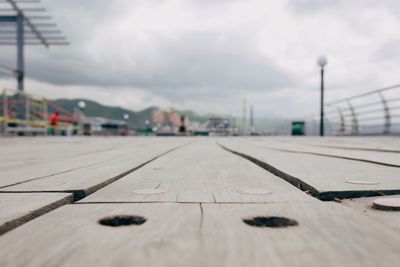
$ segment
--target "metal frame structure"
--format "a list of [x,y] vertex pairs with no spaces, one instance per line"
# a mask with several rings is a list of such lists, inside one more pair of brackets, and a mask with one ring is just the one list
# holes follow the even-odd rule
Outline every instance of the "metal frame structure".
[[17,46],[17,68],[16,70],[0,65],[0,72],[16,77],[19,91],[24,91],[24,78],[25,74],[24,57],[24,45],[43,45],[47,48],[54,45],[67,45],[69,44],[63,36],[61,32],[57,30],[48,30],[57,25],[53,23],[41,23],[41,21],[45,21],[52,18],[48,16],[37,16],[32,14],[39,14],[46,11],[46,9],[26,6],[28,4],[30,5],[40,3],[40,0],[0,0],[0,46],[7,45],[13,45]]
[[[362,94],[335,101],[326,104],[325,106],[328,110],[325,114],[325,123],[327,127],[327,131],[329,135],[400,135],[400,84],[375,90]],[[317,134],[315,127],[317,123],[314,119],[318,116],[314,116],[307,121],[311,124],[308,130],[308,134],[315,135]]]

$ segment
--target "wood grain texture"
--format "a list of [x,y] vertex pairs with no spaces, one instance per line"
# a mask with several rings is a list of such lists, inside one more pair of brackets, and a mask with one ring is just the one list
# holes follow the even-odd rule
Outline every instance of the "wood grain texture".
[[299,144],[298,142],[294,142],[295,139],[290,139],[291,141],[286,140],[281,138],[257,138],[259,139],[251,138],[247,138],[242,140],[256,144],[256,145],[281,151],[317,155],[331,157],[341,158],[350,160],[354,160],[387,166],[400,167],[400,153],[389,153],[380,151],[364,150],[347,149],[330,147],[322,146],[315,146],[304,144]]
[[[80,202],[285,202],[318,201],[284,181],[245,159],[224,150],[214,142],[208,139],[198,141],[161,157],[140,169],[84,199]],[[151,189],[156,189],[155,193],[151,195]]]
[[[336,203],[320,202],[318,203],[277,204],[261,205],[257,204],[239,205],[203,205],[204,217],[202,232],[207,254],[218,255],[218,265],[223,266],[396,266],[400,258],[399,249],[400,235],[393,235],[392,229],[384,228],[381,224],[372,222],[369,218],[355,213],[351,210]],[[298,226],[283,228],[259,228],[244,224],[240,219],[255,216],[273,216],[289,218],[298,222]]]
[[[145,144],[131,144],[132,147],[126,147],[124,152],[118,156],[110,154],[106,155],[109,159],[105,162],[59,174],[49,176],[8,187],[2,188],[0,192],[73,192],[82,197],[116,180],[157,157],[162,155],[185,144],[183,140],[177,142],[171,139],[165,142],[149,142]],[[81,157],[76,161],[83,160]],[[101,156],[96,156],[97,159]]]
[[[77,142],[78,146],[86,147],[86,149],[77,148],[68,142],[63,143],[63,140],[56,139],[62,143],[55,143],[55,147],[48,149],[51,145],[42,144],[35,149],[45,156],[31,162],[22,156],[21,163],[1,167],[0,180],[0,188],[4,188],[29,181],[39,180],[58,175],[93,166],[98,166],[119,158],[126,158],[132,154],[132,158],[139,159],[144,150],[151,150],[148,153],[143,155],[144,161],[148,160],[147,156],[151,154],[154,156],[165,151],[184,144],[188,142],[188,140],[173,138],[169,139],[163,138],[148,139],[147,142],[143,142],[143,138],[128,138],[123,142],[118,143],[115,140],[110,143],[109,139],[99,138],[95,138],[86,144]],[[114,144],[114,149],[103,148],[105,143]],[[13,162],[8,158],[4,158],[3,162]],[[88,150],[88,144],[93,148]],[[24,153],[30,154],[30,152],[26,151]],[[18,146],[14,149],[19,150]]]
[[[297,186],[309,191],[313,194],[324,199],[341,198],[347,198],[363,196],[372,196],[382,194],[391,194],[400,193],[400,189],[399,168],[383,166],[361,162],[335,158],[331,158],[312,155],[285,152],[269,149],[235,139],[220,139],[218,142],[226,148],[243,156],[246,157]],[[365,185],[348,183],[348,181],[359,181],[376,182],[379,184],[373,184]]]
[[318,137],[302,136],[304,137],[274,137],[274,139],[289,143],[293,143],[309,145],[319,147],[323,147],[340,148],[349,150],[372,151],[378,151],[390,153],[400,153],[400,140],[398,137],[388,136],[365,136],[359,137],[353,136],[349,137],[339,136],[338,137],[326,136],[322,138]]
[[[77,266],[99,266],[165,266],[187,266],[194,260],[193,256],[201,249],[202,245],[198,240],[200,232],[201,213],[199,204],[162,204],[135,204],[67,205],[16,229],[0,238],[0,267],[32,266],[44,267],[49,266]],[[112,215],[139,215],[147,218],[147,222],[139,226],[110,227],[99,225],[97,220]]]
[[372,204],[375,199],[382,198],[387,198],[400,197],[400,196],[396,195],[394,196],[368,197],[368,198],[347,199],[341,201],[342,204],[349,207],[362,214],[371,218],[382,224],[382,228],[388,226],[397,228],[397,230],[400,229],[400,211],[393,211],[379,210],[372,208]]
[[73,198],[72,194],[62,193],[49,193],[51,194],[43,193],[0,193],[0,235],[17,227],[22,224],[63,205],[67,204],[72,202]]
[[[156,266],[322,266],[397,266],[400,256],[400,237],[369,218],[339,204],[319,203],[265,204],[186,204],[157,203],[135,204],[89,204],[67,205],[26,224],[8,233],[0,238],[0,265],[4,267],[89,266]],[[282,216],[296,220],[300,225],[288,228],[258,228],[244,224],[241,220],[248,216]],[[108,227],[97,224],[97,220],[112,215],[139,215],[147,218],[147,222],[139,226]]]

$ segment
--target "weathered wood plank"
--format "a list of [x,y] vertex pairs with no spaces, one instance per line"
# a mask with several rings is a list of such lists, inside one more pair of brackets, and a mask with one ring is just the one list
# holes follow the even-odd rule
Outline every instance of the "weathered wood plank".
[[[80,195],[77,197],[82,197],[104,186],[159,156],[172,150],[186,143],[182,141],[177,142],[169,141],[167,142],[154,142],[126,148],[125,152],[121,152],[121,155],[111,154],[104,155],[109,160],[94,165],[80,168],[63,173],[53,175],[7,187],[0,189],[1,192],[73,192]],[[83,158],[78,158],[75,162],[83,161]],[[48,168],[44,165],[39,167],[44,168]],[[98,156],[97,160],[102,157]],[[88,162],[81,162],[86,164]]]
[[20,166],[15,166],[1,167],[2,172],[0,174],[0,188],[11,186],[23,182],[40,179],[53,176],[59,174],[66,173],[83,168],[104,164],[118,158],[124,157],[128,151],[124,150],[101,152],[96,153],[96,155],[87,154],[66,159],[58,159],[58,153],[62,153],[62,148],[58,151],[60,152],[51,154],[54,159],[47,161],[42,161],[38,163],[32,164],[27,163]]
[[[124,204],[112,205],[108,204],[96,205],[67,205],[16,229],[0,238],[0,267],[35,266],[77,266],[121,266],[185,266],[179,262],[188,265],[195,259],[191,258],[200,250],[202,245],[198,240],[200,232],[201,213],[199,204],[165,204]],[[111,227],[99,225],[97,220],[112,215],[139,215],[147,218],[146,224],[120,227]],[[44,255],[42,258],[37,255]]]
[[[249,157],[265,168],[297,186],[309,191],[313,194],[322,198],[330,199],[335,197],[340,198],[346,198],[364,196],[373,196],[381,193],[390,194],[400,193],[400,189],[399,168],[383,166],[361,162],[342,159],[303,154],[284,152],[265,148],[233,139],[220,139],[219,143],[234,152],[238,152],[245,157]],[[366,185],[359,182],[368,182]]]
[[3,159],[0,163],[0,167],[4,170],[8,167],[12,168],[25,166],[36,164],[45,164],[64,161],[76,157],[88,155],[97,155],[95,154],[119,149],[120,150],[128,147],[133,148],[137,146],[141,146],[145,143],[158,142],[180,142],[185,141],[174,138],[167,139],[165,138],[155,138],[133,137],[131,138],[127,137],[123,138],[117,137],[110,138],[102,137],[77,137],[71,138],[65,137],[61,138],[57,137],[44,137],[42,138],[35,138],[38,140],[33,143],[28,140],[23,139],[18,143],[4,147],[0,151],[0,157]]
[[[380,197],[372,197],[364,198],[350,199],[342,200],[341,203],[346,206],[352,208],[358,212],[363,214],[376,220],[384,225],[385,224],[394,227],[400,228],[400,211],[392,211],[380,210],[372,208],[373,201],[379,198],[387,198],[400,197],[398,196],[382,196]],[[386,227],[385,225],[381,227]]]
[[261,202],[318,201],[284,181],[245,159],[224,150],[211,140],[199,140],[199,141],[161,157],[140,169],[84,199],[80,202]]
[[261,138],[257,139],[251,138],[253,139],[242,139],[245,141],[253,143],[256,145],[281,151],[318,155],[323,156],[327,156],[361,161],[376,164],[384,165],[389,166],[400,167],[400,153],[390,153],[378,151],[368,151],[362,150],[334,148],[323,146],[315,146],[293,142],[294,138],[289,142],[283,139],[267,138]]
[[357,137],[346,137],[342,136],[338,137],[327,136],[322,138],[318,137],[277,137],[273,139],[280,140],[286,142],[304,144],[316,146],[320,146],[333,147],[352,150],[378,151],[387,152],[400,153],[400,140],[398,137],[384,136],[379,136],[373,137],[369,136]]
[[72,202],[73,198],[72,194],[62,193],[0,193],[0,235],[1,235],[10,230],[15,228],[24,223],[52,210],[61,206]]
[[[400,242],[399,235],[393,236],[393,229],[384,227],[349,209],[340,206],[336,203],[321,202],[317,203],[270,204],[266,205],[253,204],[243,205],[203,205],[204,219],[202,226],[203,240],[206,255],[218,255],[220,260],[217,265],[224,266],[351,266],[394,266],[398,264],[400,248],[396,245]],[[241,219],[255,216],[272,216],[288,218],[297,221],[298,226],[283,228],[260,228],[244,224]],[[222,243],[217,240],[224,240]]]
[[[91,266],[132,266],[133,262],[137,266],[317,266],[392,266],[397,266],[400,253],[400,235],[394,235],[392,228],[383,227],[369,218],[335,203],[250,204],[191,204],[148,203],[144,204],[89,204],[67,205],[26,224],[8,233],[0,238],[0,263],[2,267]],[[242,223],[242,219],[252,216],[273,216],[286,217],[297,221],[299,225],[286,228],[259,228]],[[143,225],[112,227],[99,225],[97,220],[113,215],[139,215],[148,219]]]

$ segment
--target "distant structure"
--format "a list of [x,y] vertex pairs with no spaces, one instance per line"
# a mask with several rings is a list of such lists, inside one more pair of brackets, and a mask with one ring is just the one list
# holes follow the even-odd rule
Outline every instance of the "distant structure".
[[242,134],[246,135],[247,131],[246,122],[247,124],[246,120],[247,112],[247,103],[246,98],[243,98],[243,108],[242,112],[243,110],[242,119]]
[[190,126],[190,120],[185,116],[181,116],[177,111],[173,109],[165,111],[158,109],[153,112],[152,118],[153,116],[153,122],[155,126],[154,129],[156,135],[165,136],[173,136],[179,133],[183,133],[187,131]]
[[126,127],[126,122],[122,120],[109,119],[100,117],[89,117],[85,116],[84,121],[83,130],[83,134],[86,135],[107,136],[124,135],[128,135]]
[[52,18],[48,16],[42,16],[42,12],[47,11],[43,8],[38,8],[34,5],[41,2],[38,0],[2,0],[0,3],[0,46],[17,46],[17,69],[15,70],[6,66],[0,66],[0,71],[9,75],[16,77],[19,91],[24,91],[24,79],[25,75],[24,58],[24,45],[42,45],[46,47],[54,45],[68,45],[66,38],[62,36],[61,32],[53,29],[57,25],[53,23],[41,23]]
[[207,127],[208,130],[210,135],[230,135],[232,131],[231,132],[231,127],[229,119],[224,118],[220,117],[210,117],[208,122]]
[[254,110],[253,105],[250,105],[250,132],[252,136],[255,132],[254,125]]
[[[328,135],[337,135],[341,136],[348,135],[354,136],[361,135],[400,135],[400,84],[378,89],[361,94],[330,102],[325,104],[325,112],[324,116],[325,132]],[[320,129],[319,116],[314,115],[302,120],[306,120],[305,131],[307,135],[317,135]]]

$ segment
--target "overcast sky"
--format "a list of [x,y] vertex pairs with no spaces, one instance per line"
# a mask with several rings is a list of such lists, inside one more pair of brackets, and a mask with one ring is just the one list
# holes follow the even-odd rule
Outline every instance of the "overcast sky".
[[[254,105],[256,117],[278,116],[294,118],[319,112],[319,71],[316,60],[319,55],[326,55],[329,61],[326,70],[326,97],[328,101],[400,83],[399,73],[400,53],[400,1],[396,0],[281,0],[84,0],[41,0],[43,4],[72,44],[66,47],[26,47],[26,91],[51,98],[89,98],[108,105],[122,106],[134,110],[139,110],[152,105],[194,110],[201,113],[218,112],[240,115],[242,99]],[[2,46],[0,52],[0,64],[15,67],[15,49]],[[16,88],[15,81],[0,75],[0,87]]]

